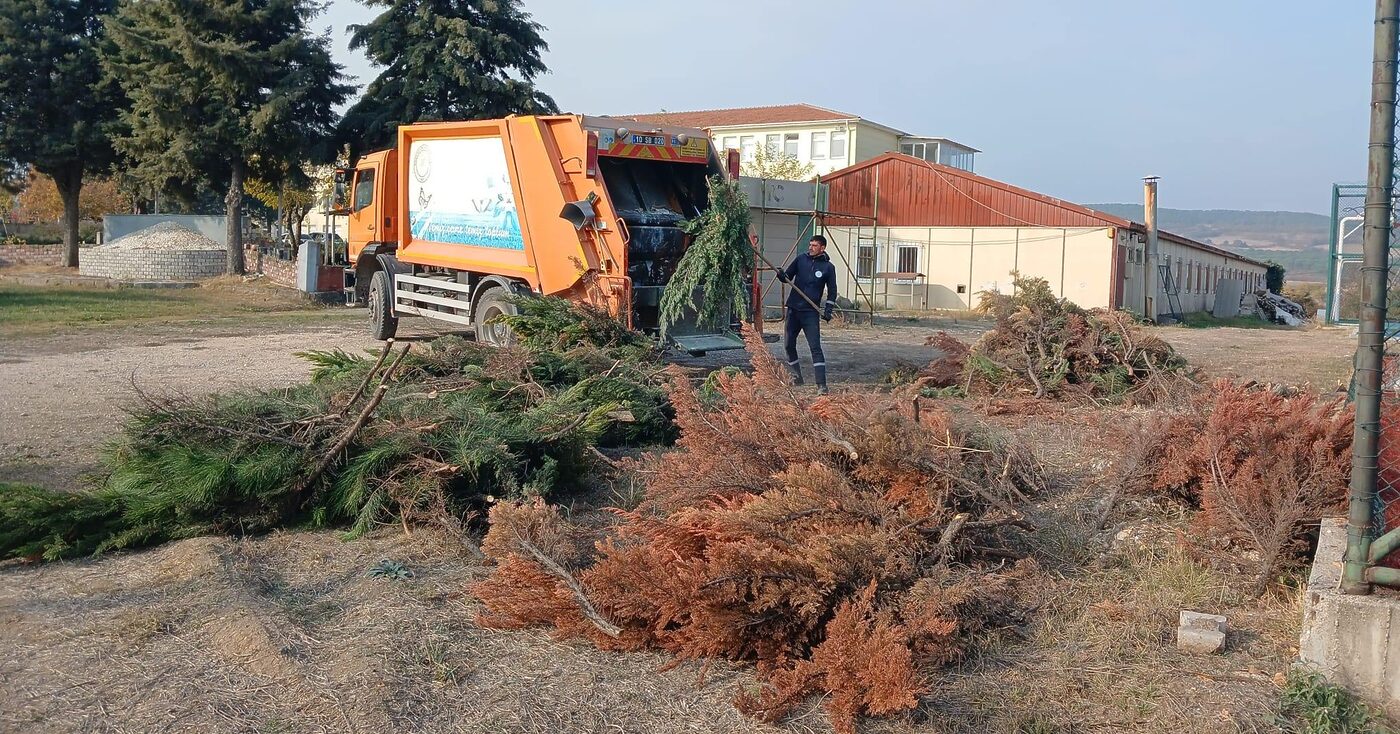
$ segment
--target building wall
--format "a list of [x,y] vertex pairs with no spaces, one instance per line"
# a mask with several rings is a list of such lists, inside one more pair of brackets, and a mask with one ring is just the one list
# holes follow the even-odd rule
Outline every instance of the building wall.
[[[902,309],[968,309],[976,306],[981,291],[1009,292],[1013,273],[1046,279],[1055,293],[1087,308],[1112,306],[1112,261],[1114,228],[972,227],[828,227],[826,231],[838,270],[838,287],[843,297],[859,303],[874,301],[877,306]],[[901,262],[901,247],[907,259],[912,249],[915,266],[924,279],[903,283],[878,277],[879,273],[899,272],[909,261]],[[875,243],[874,277],[855,278],[859,263],[858,244],[868,245]]]
[[862,162],[871,159],[888,152],[899,150],[899,137],[894,133],[867,125],[857,125],[855,132],[854,156],[852,163]]
[[[1170,264],[1172,276],[1180,292],[1181,312],[1213,311],[1218,281],[1223,278],[1241,279],[1245,281],[1245,292],[1264,287],[1265,267],[1237,258],[1199,249],[1182,242],[1159,238],[1159,250],[1162,261]],[[1159,315],[1169,314],[1172,309],[1165,296],[1158,296],[1157,311]]]

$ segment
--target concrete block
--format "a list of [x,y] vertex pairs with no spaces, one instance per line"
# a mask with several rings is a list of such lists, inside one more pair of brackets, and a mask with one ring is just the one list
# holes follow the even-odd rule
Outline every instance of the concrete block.
[[1178,631],[1178,648],[1184,651],[1199,654],[1212,654],[1222,652],[1225,648],[1228,629],[1227,619],[1223,616],[1184,610],[1180,612]]
[[1400,717],[1400,677],[1392,673],[1400,663],[1400,595],[1379,589],[1371,595],[1344,595],[1339,590],[1346,545],[1346,525],[1344,519],[1326,519],[1322,524],[1317,551],[1304,598],[1303,623],[1299,651],[1302,662],[1320,672],[1332,683],[1345,687],[1392,718]]

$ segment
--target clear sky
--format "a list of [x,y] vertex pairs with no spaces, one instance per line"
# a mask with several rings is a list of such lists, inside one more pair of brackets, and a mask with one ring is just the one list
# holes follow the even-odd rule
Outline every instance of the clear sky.
[[[740,0],[621,2],[590,0],[523,0],[524,8],[546,27],[548,75],[538,82],[566,111],[599,115],[806,102],[839,110],[917,134],[945,136],[981,149],[976,172],[1068,200],[1086,203],[1141,201],[1141,176],[1160,175],[1162,207],[1273,209],[1326,213],[1332,182],[1365,179],[1373,3],[1359,0],[1065,0],[1034,2],[1027,0]],[[363,84],[374,76],[366,58],[347,48],[346,24],[364,22],[375,14],[353,0],[336,0],[316,24],[332,26],[339,62]]]

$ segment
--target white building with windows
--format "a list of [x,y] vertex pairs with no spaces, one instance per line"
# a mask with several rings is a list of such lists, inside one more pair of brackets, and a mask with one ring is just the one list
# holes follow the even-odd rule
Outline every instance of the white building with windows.
[[973,171],[977,149],[945,138],[913,135],[854,115],[806,104],[629,115],[618,116],[642,123],[666,124],[706,129],[719,149],[739,149],[744,160],[751,160],[760,145],[789,154],[812,166],[814,175],[822,175],[891,152],[897,152],[968,171]]

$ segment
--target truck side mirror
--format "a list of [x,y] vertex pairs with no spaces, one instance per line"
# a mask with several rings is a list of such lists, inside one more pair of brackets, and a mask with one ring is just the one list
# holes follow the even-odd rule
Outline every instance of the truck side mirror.
[[349,203],[347,191],[351,173],[350,169],[336,169],[333,178],[333,188],[330,205],[330,213],[341,215],[349,213]]

